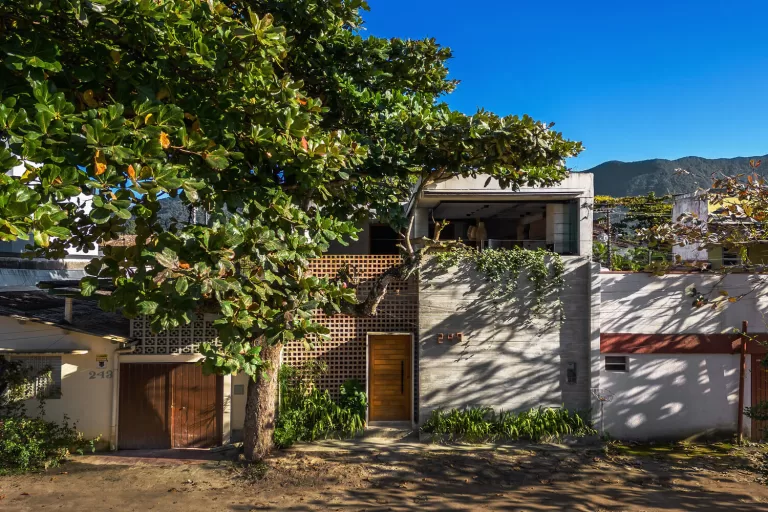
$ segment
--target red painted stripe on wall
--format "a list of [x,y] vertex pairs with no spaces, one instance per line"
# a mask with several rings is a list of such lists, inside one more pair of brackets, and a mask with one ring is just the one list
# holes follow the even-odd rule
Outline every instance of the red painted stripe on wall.
[[[648,334],[626,333],[601,333],[601,353],[670,354],[731,354],[739,351],[741,340],[740,334]],[[749,340],[747,346],[747,352],[751,354],[766,354],[766,347],[758,342],[768,342],[768,333],[750,333],[749,336],[756,339]]]

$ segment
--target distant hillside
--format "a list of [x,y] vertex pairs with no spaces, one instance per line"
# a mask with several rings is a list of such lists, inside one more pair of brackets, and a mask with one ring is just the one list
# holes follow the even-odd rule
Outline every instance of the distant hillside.
[[[758,173],[768,177],[768,155],[763,156],[709,159],[694,156],[681,158],[676,160],[657,159],[634,162],[608,161],[586,171],[594,174],[595,193],[601,195],[624,196],[644,195],[652,191],[658,195],[688,193],[700,188],[706,188],[711,184],[711,174],[721,172],[729,175],[753,173],[749,165],[749,159],[762,160],[764,164],[757,169]],[[675,174],[676,168],[684,169],[690,173]]]

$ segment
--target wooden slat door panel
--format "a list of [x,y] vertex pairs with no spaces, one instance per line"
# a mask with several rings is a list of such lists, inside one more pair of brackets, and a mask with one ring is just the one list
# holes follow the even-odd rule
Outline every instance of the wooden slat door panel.
[[[763,355],[753,354],[751,364],[752,383],[751,388],[751,405],[754,406],[763,401],[768,401],[768,370],[762,365]],[[751,435],[753,441],[760,441],[766,439],[768,435],[768,421],[760,421],[752,420],[751,425]]]
[[120,449],[155,449],[205,447],[219,446],[222,442],[223,422],[223,377],[203,375],[200,365],[185,363],[122,363],[120,367],[118,445]]
[[201,366],[186,364],[175,368],[172,375],[173,389],[173,412],[172,443],[174,448],[206,448],[220,445],[222,441],[223,397],[223,378],[212,375],[203,375]]
[[411,390],[412,386],[411,369],[411,337],[407,335],[370,335],[369,343],[369,421],[408,421],[411,417]]
[[150,364],[124,363],[120,365],[119,386],[119,403],[118,446],[122,449],[158,449],[171,447],[169,422],[171,402],[169,376],[175,364]]

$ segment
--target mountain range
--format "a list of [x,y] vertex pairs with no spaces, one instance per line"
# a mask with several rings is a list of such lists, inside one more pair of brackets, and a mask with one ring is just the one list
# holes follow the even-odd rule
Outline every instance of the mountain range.
[[[616,197],[644,195],[653,192],[658,195],[690,193],[699,188],[707,188],[711,183],[713,173],[722,173],[728,175],[757,173],[768,178],[768,155],[761,156],[709,159],[695,156],[685,157],[676,160],[656,159],[632,162],[609,161],[585,171],[594,174],[595,195],[608,195]],[[762,160],[763,165],[754,169],[750,167],[750,160]]]

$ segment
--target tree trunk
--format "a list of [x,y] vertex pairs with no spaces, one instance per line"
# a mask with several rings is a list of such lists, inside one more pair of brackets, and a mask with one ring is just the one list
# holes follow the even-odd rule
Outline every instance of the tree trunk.
[[273,447],[273,435],[275,427],[278,393],[278,382],[277,378],[280,362],[280,356],[282,345],[263,345],[260,355],[266,366],[264,372],[249,380],[247,395],[246,414],[244,428],[244,455],[247,461],[257,461],[262,459],[270,453]]

